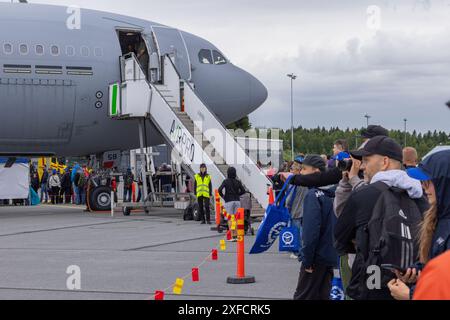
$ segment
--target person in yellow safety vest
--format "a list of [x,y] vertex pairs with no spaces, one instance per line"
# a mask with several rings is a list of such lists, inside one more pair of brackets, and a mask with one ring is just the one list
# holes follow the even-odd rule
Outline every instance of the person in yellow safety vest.
[[199,207],[199,212],[201,221],[201,224],[211,224],[210,217],[210,200],[212,196],[212,191],[211,176],[207,173],[207,169],[206,164],[200,164],[200,173],[195,175],[194,189],[196,193],[197,200]]

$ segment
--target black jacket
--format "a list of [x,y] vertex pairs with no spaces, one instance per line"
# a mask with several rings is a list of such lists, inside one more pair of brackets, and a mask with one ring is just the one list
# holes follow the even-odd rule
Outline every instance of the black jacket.
[[333,208],[334,189],[325,189],[310,188],[304,200],[304,211],[302,227],[303,228],[302,237],[302,243],[299,258],[303,263],[304,268],[308,269],[317,265],[332,267],[336,267],[337,261],[337,254],[336,250],[333,246],[333,230],[336,220]]
[[66,190],[71,188],[71,179],[70,174],[69,172],[65,172],[61,179],[61,188]]
[[308,175],[295,175],[291,180],[291,184],[299,186],[310,187],[308,188],[317,187],[322,187],[331,185],[338,184],[342,177],[342,172],[337,168],[333,168],[326,171],[312,174]]
[[[224,180],[218,190],[219,194],[224,200],[226,202],[236,201],[240,201],[240,196],[246,193],[243,184],[236,178],[236,171],[234,167],[229,167],[227,174],[228,178]],[[225,188],[225,194],[222,192]]]
[[[360,299],[362,292],[365,288],[361,288],[362,279],[366,277],[365,262],[369,254],[368,242],[368,238],[365,230],[371,217],[373,209],[382,191],[370,184],[358,189],[352,192],[336,224],[334,232],[335,238],[335,246],[340,256],[350,253],[356,253],[356,257],[352,267],[352,277],[346,293],[353,299]],[[367,297],[369,299],[393,299],[387,287],[379,290],[369,290]],[[428,208],[428,201],[423,197],[415,200],[421,212],[425,212]]]
[[31,180],[31,186],[34,190],[38,190],[40,185],[39,181],[39,177],[32,177]]
[[49,176],[47,171],[44,171],[42,177],[40,184],[41,182],[41,185],[47,185]]

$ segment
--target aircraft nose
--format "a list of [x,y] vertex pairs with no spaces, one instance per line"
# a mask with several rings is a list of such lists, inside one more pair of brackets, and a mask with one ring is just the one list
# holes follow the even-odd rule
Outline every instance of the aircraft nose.
[[251,77],[250,82],[250,108],[254,110],[261,106],[266,100],[268,96],[268,92],[266,88],[259,80],[252,76],[249,77]]

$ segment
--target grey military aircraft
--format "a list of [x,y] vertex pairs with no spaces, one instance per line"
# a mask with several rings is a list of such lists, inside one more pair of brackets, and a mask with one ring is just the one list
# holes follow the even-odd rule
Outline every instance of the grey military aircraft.
[[[222,122],[227,124],[237,120],[257,109],[267,99],[267,90],[255,77],[231,63],[220,50],[211,43],[195,35],[154,22],[111,13],[69,7],[20,3],[0,3],[0,155],[15,155],[36,156],[40,155],[81,156],[100,153],[111,150],[126,150],[135,149],[139,146],[138,129],[135,123],[127,121],[113,121],[108,116],[108,89],[110,84],[119,81],[121,77],[120,57],[133,51],[138,57],[146,57],[147,64],[143,63],[148,72],[149,81],[157,83],[161,78],[157,63],[151,63],[153,58],[171,54],[175,57],[175,64],[181,77],[195,86],[197,93]],[[163,138],[154,125],[148,122],[147,141],[149,146],[164,143]]]

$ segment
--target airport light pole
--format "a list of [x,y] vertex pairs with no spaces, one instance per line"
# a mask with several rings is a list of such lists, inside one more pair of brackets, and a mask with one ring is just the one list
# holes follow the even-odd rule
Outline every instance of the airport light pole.
[[290,78],[291,82],[291,149],[292,161],[294,161],[294,133],[293,114],[293,82],[297,77],[294,73],[286,75]]
[[369,120],[371,117],[371,116],[367,114],[363,117],[365,117],[367,121],[367,128],[369,125]]
[[403,119],[404,123],[404,147],[408,146],[407,145],[407,119],[405,118]]

